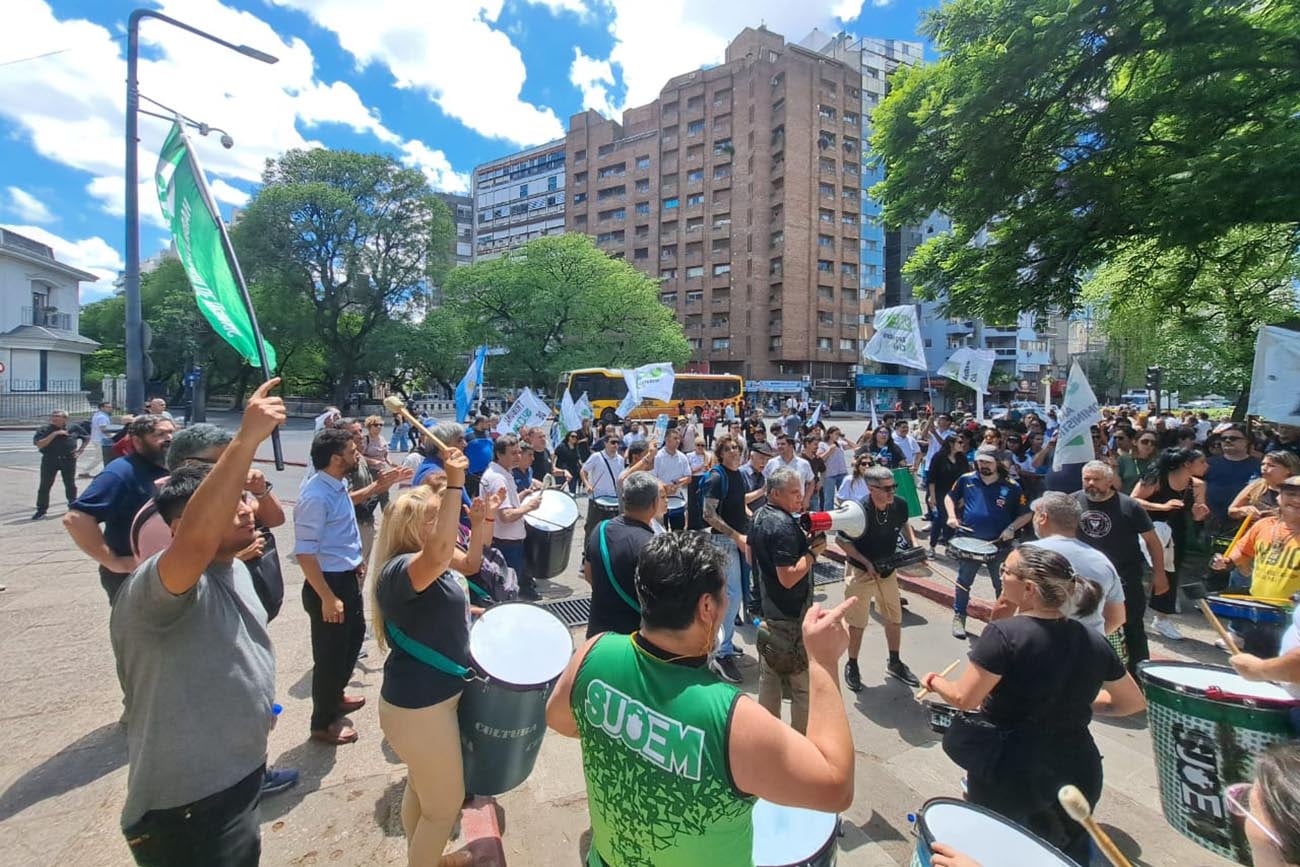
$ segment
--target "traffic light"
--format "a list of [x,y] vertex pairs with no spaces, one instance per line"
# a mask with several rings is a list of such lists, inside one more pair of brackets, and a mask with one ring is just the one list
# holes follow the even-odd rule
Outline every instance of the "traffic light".
[[1162,371],[1159,366],[1148,366],[1146,374],[1146,387],[1148,391],[1160,392],[1161,388],[1161,377]]

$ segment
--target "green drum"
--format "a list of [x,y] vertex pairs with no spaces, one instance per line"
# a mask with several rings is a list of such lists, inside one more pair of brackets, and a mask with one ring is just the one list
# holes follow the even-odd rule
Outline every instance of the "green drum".
[[1255,758],[1269,745],[1295,738],[1291,715],[1300,705],[1286,690],[1274,684],[1247,681],[1228,668],[1187,662],[1146,661],[1139,664],[1139,676],[1144,685],[1149,706],[1149,726],[1152,736],[1163,812],[1169,824],[1201,846],[1244,865],[1252,865],[1249,846],[1241,825],[1228,814],[1225,791],[1229,785],[1253,779]]

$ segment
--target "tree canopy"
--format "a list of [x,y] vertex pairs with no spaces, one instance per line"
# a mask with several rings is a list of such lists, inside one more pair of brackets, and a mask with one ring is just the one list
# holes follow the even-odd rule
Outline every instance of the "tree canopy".
[[1294,237],[1300,211],[1300,8],[1298,0],[1134,0],[1120,4],[1099,0],[951,0],[929,13],[922,29],[942,55],[936,63],[896,72],[890,93],[873,116],[872,146],[883,162],[886,178],[874,188],[888,225],[918,222],[937,209],[952,219],[953,233],[932,238],[913,255],[906,272],[917,286],[964,314],[1004,321],[1022,310],[1074,309],[1085,276],[1114,257],[1129,274],[1166,284],[1173,273],[1193,284],[1188,267],[1216,268],[1212,260],[1241,244],[1232,233],[1252,228],[1269,237]]
[[658,301],[658,284],[623,260],[607,256],[585,235],[572,233],[536,239],[504,256],[453,270],[444,282],[445,309],[460,317],[471,344],[487,343],[509,350],[506,355],[492,359],[492,379],[539,385],[553,384],[561,371],[586,366],[627,367],[655,361],[686,362],[691,354],[684,333],[673,312]]

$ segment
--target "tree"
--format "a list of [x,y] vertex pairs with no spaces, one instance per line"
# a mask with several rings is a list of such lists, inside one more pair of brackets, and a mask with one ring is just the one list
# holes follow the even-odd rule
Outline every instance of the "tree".
[[622,260],[607,256],[585,235],[573,233],[540,238],[500,258],[456,269],[448,275],[444,289],[447,305],[458,310],[472,346],[486,342],[509,350],[506,355],[492,359],[492,379],[550,387],[563,370],[589,366],[618,367],[661,361],[683,364],[690,358],[689,345],[671,310],[658,301],[658,283]]
[[917,222],[937,209],[951,218],[954,232],[928,240],[911,259],[905,273],[931,296],[945,295],[952,310],[997,321],[1023,311],[1073,310],[1084,275],[1113,256],[1123,256],[1132,268],[1151,273],[1170,254],[1193,259],[1213,256],[1239,227],[1293,231],[1300,217],[1300,125],[1294,121],[1300,84],[1300,0],[1231,0],[1208,4],[1189,0],[952,0],[927,15],[923,30],[942,54],[937,64],[900,70],[891,79],[892,91],[874,114],[872,145],[883,163],[886,178],[874,188],[889,226]]
[[385,378],[394,389],[406,394],[413,388],[420,388],[435,384],[447,390],[454,390],[455,384],[464,373],[466,366],[465,355],[470,345],[462,319],[443,307],[429,311],[419,323],[391,320],[379,331],[373,343],[375,349],[366,356],[367,367],[376,371],[387,371]]
[[291,151],[267,163],[261,187],[235,230],[235,242],[247,274],[254,280],[271,284],[308,302],[313,331],[323,350],[322,367],[337,403],[345,405],[357,377],[369,373],[363,360],[376,350],[373,339],[392,319],[403,319],[424,309],[431,284],[438,284],[449,269],[455,228],[445,205],[433,195],[423,174],[382,155],[318,149]]

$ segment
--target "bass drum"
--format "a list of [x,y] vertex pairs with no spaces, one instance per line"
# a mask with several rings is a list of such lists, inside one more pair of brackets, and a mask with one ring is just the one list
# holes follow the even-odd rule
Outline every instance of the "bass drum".
[[916,820],[917,844],[911,867],[932,867],[931,843],[938,842],[948,845],[977,863],[989,867],[1076,867],[1076,863],[1050,844],[995,813],[982,807],[949,798],[934,798],[925,803]]
[[578,521],[579,511],[575,500],[567,493],[557,490],[546,490],[541,493],[541,505],[535,510],[525,515],[526,534],[525,543],[525,561],[530,574],[537,579],[549,579],[563,573],[568,566],[575,528]]
[[760,799],[755,804],[752,812],[753,834],[753,862],[756,867],[834,867],[838,848],[839,818],[836,814],[776,805]]

